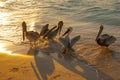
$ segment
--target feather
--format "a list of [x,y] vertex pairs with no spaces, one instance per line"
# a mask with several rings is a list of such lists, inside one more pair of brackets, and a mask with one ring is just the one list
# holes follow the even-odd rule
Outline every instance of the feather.
[[49,24],[46,24],[46,25],[42,27],[40,34],[40,36],[41,36],[45,35],[46,31],[47,33],[49,29],[48,28]]
[[104,39],[103,40],[108,38],[111,37],[107,34],[104,34],[100,36],[100,39]]
[[80,35],[76,36],[75,37],[71,39],[71,48],[74,44],[75,45],[76,42],[80,40]]
[[116,40],[117,39],[113,36],[111,36],[106,40],[106,44],[110,45],[111,44],[115,42]]
[[66,48],[68,44],[65,38],[61,38],[61,37],[58,39]]

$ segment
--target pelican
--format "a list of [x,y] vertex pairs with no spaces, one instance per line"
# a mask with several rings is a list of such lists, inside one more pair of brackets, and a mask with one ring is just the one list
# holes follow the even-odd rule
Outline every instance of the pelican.
[[[73,29],[71,28],[73,27],[69,27],[66,31],[62,36],[62,37],[59,38],[59,41],[64,45],[64,49],[62,53],[65,54],[67,53],[68,55],[71,51],[74,52],[74,49],[72,48],[75,44],[80,38],[80,35],[73,37],[75,38],[70,39],[70,37],[69,36]],[[64,37],[64,38],[63,39],[63,37]]]
[[30,42],[30,45],[33,46],[32,43],[33,41],[34,43],[35,44],[37,40],[38,40],[40,35],[39,34],[38,32],[31,31],[27,31],[27,26],[25,21],[22,22],[23,35],[23,42],[25,40],[25,36]]
[[47,37],[49,39],[53,40],[58,34],[59,32],[59,36],[61,31],[61,30],[63,26],[63,21],[59,21],[58,23],[58,27],[56,26],[51,29],[45,34],[44,38]]
[[98,45],[108,47],[108,46],[116,41],[116,38],[113,36],[107,35],[109,34],[103,34],[101,35],[102,32],[104,27],[102,24],[100,27],[100,29],[97,35],[96,40],[96,41]]

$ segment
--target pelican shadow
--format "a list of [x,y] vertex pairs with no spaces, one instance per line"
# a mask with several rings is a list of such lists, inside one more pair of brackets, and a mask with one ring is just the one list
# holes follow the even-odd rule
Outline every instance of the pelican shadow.
[[51,75],[53,72],[55,68],[52,57],[48,55],[50,54],[48,53],[42,52],[39,50],[35,49],[34,52],[34,56],[35,62],[40,74],[41,74],[42,80],[47,80],[47,75]]
[[113,59],[117,61],[118,62],[120,62],[120,52],[115,51],[108,48],[103,47],[102,49],[101,47],[101,49],[100,55],[103,56],[107,56],[105,55],[109,56],[107,58]]
[[111,50],[113,58],[115,58],[120,64],[120,52],[113,51]]
[[[42,78],[42,80],[48,80],[47,77],[47,75],[51,75],[53,72],[55,68],[53,61],[54,60],[56,61],[67,69],[87,79],[88,80],[98,80],[102,79],[107,80],[112,80],[110,77],[97,70],[93,67],[89,66],[88,63],[83,60],[78,56],[65,55],[61,57],[59,56],[61,56],[60,53],[54,52],[47,53],[46,51],[46,53],[41,51],[41,50],[36,49],[35,48],[34,53],[35,62],[40,74],[41,74]],[[83,71],[80,70],[75,67],[78,67],[82,69]]]
[[[60,64],[66,68],[67,69],[75,73],[80,75],[88,80],[102,80],[100,79],[107,80],[112,80],[112,78],[106,75],[98,70],[94,67],[93,66],[89,66],[88,63],[79,56],[77,55],[78,56],[67,55],[69,54],[64,55],[64,58],[58,57],[61,56],[57,53],[53,53],[51,54],[50,54],[53,58],[54,59]],[[83,71],[80,70],[75,67],[78,67],[82,69]]]

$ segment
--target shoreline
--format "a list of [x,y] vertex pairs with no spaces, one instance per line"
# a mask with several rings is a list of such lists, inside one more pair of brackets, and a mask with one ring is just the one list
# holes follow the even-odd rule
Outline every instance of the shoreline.
[[[74,61],[74,59],[70,59],[66,62],[67,61],[62,60],[55,56],[57,54],[53,54],[49,56],[42,54],[43,58],[38,57],[38,55],[31,56],[27,55],[20,54],[21,53],[33,53],[31,49],[31,52],[30,49],[28,47],[21,45],[15,45],[10,42],[2,41],[0,39],[0,43],[5,43],[4,46],[5,44],[4,48],[7,48],[4,50],[13,50],[13,54],[9,54],[6,52],[0,52],[0,57],[1,55],[0,62],[0,70],[1,68],[0,75],[0,79],[3,80],[22,80],[38,80],[36,73],[31,64],[31,61],[38,74],[40,78],[44,78],[42,77],[40,72],[44,73],[45,72],[44,69],[46,70],[48,66],[47,66],[50,61],[52,62],[48,65],[51,65],[52,73],[50,70],[51,74],[47,75],[49,74],[45,73],[48,79],[49,80],[62,80],[60,79],[69,80],[87,80],[95,79],[95,75],[97,75],[96,70],[100,70],[100,76],[103,75],[102,79],[103,78],[105,78],[105,74],[111,78],[114,78],[112,79],[107,78],[104,80],[119,80],[120,78],[119,76],[117,76],[119,73],[119,67],[120,65],[114,61],[114,65],[109,68],[108,67],[109,65],[108,66],[104,65],[104,66],[101,65],[103,61],[103,60],[99,63],[99,58],[103,59],[106,58],[107,57],[102,58],[103,56],[102,57],[94,56],[93,59],[85,54],[82,56],[80,53],[79,55],[83,57],[85,60],[86,61],[90,63],[90,65],[96,65],[95,68],[95,70],[92,70],[89,65],[86,67],[87,64],[82,62],[79,62],[73,63],[71,66],[71,61]],[[73,68],[74,69],[78,70],[78,72],[74,72]],[[110,62],[107,62],[110,60],[108,60],[104,62],[109,64]],[[42,67],[44,67],[43,70],[43,72],[41,71]],[[93,63],[94,60],[96,60],[98,61]],[[43,63],[42,64],[42,66],[41,66],[39,62]],[[77,52],[81,53],[81,51],[79,51]],[[117,71],[118,69],[117,73],[116,75],[116,69]],[[19,54],[15,54],[18,53],[20,53]],[[113,60],[113,59],[111,60],[112,62]],[[82,50],[81,48],[80,50]],[[44,57],[45,55],[45,59]],[[111,59],[110,57],[109,59]],[[79,65],[77,64],[79,63]],[[96,78],[98,78],[97,76]],[[65,62],[62,62],[63,61]],[[44,64],[45,63],[47,64]],[[111,64],[112,66],[112,63]],[[78,73],[79,72],[81,73]]]

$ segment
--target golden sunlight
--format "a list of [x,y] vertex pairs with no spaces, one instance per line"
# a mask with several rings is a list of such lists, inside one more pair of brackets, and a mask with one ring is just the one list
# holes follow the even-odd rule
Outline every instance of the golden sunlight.
[[0,2],[0,7],[2,7],[6,4],[4,2]]
[[[0,9],[1,7],[0,16],[0,23],[1,21],[0,25],[7,25],[11,22],[7,20],[10,20],[8,19],[11,15],[11,13],[3,12],[5,8],[4,9],[6,2],[0,2]],[[3,10],[3,11],[2,12],[2,10]]]
[[33,26],[35,26],[35,22],[33,22],[31,23],[30,24],[29,30],[31,31],[34,31],[35,27]]
[[0,43],[0,52],[8,54],[12,54],[12,52],[8,50],[5,49],[6,44],[4,43]]
[[15,53],[14,54],[12,50],[7,50],[6,46],[7,48],[8,45],[12,45],[10,44],[12,43],[0,41],[0,53],[3,53],[14,56],[19,56],[17,55],[24,57],[28,57],[28,58],[32,56],[20,54]]
[[11,22],[7,20],[10,20],[8,19],[10,15],[11,17],[11,14],[9,13],[4,13],[0,11],[0,23],[1,21],[0,25],[7,25]]

